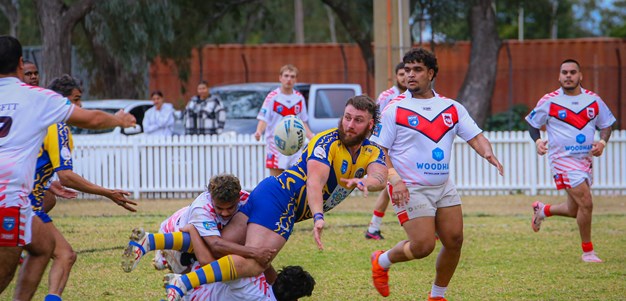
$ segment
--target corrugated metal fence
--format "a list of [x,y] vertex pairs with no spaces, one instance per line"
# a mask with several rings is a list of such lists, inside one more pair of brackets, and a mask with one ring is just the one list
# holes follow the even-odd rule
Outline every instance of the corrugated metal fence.
[[[264,162],[264,144],[254,140],[253,135],[191,136],[157,137],[153,136],[91,136],[75,135],[74,170],[92,182],[105,187],[123,189],[133,192],[134,198],[193,198],[199,192],[204,190],[211,176],[223,173],[232,173],[239,177],[244,189],[251,190],[264,178],[269,175]],[[461,194],[478,195],[512,194],[521,193],[529,195],[543,194],[556,195],[546,156],[540,157],[536,155],[535,146],[526,132],[485,132],[486,136],[492,143],[496,155],[504,165],[505,175],[501,178],[495,169],[476,154],[474,150],[461,140],[455,141],[453,158],[450,164],[451,174]],[[593,190],[595,194],[623,195],[626,191],[626,130],[614,131],[602,157],[594,158],[594,181]]]

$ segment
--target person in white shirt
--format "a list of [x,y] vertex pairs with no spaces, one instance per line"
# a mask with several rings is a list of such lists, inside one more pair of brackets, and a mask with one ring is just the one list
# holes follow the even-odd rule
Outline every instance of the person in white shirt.
[[[557,190],[565,189],[568,196],[567,201],[556,205],[545,204],[538,201],[533,203],[533,216],[531,222],[532,229],[537,233],[540,229],[541,223],[547,217],[554,215],[576,218],[582,243],[583,253],[581,257],[583,262],[603,262],[595,253],[591,239],[592,211],[593,207],[591,191],[592,179],[592,156],[601,156],[611,134],[611,127],[616,120],[607,106],[597,94],[581,87],[582,76],[579,63],[572,59],[567,59],[561,63],[559,81],[561,88],[546,95],[540,99],[537,105],[526,118],[529,125],[529,132],[536,145],[538,155],[548,154],[550,164]],[[545,125],[549,140],[541,140],[540,135],[540,128]],[[600,140],[594,141],[596,128],[600,129]]]
[[154,104],[154,106],[146,111],[144,117],[142,124],[144,133],[148,135],[152,135],[171,136],[173,132],[174,122],[174,109],[172,104],[168,103],[164,103],[163,93],[158,90],[151,92],[151,98]]
[[276,176],[296,162],[302,153],[298,152],[290,156],[285,156],[280,153],[276,147],[273,136],[276,125],[286,116],[295,115],[303,121],[307,138],[310,139],[314,136],[307,123],[308,119],[307,109],[305,100],[301,93],[293,89],[297,79],[298,69],[294,66],[290,64],[281,67],[279,75],[280,87],[270,92],[265,99],[257,117],[259,121],[254,135],[256,140],[259,141],[263,133],[265,133],[266,151],[266,166],[270,171],[270,176]]
[[33,186],[36,159],[48,127],[54,123],[63,122],[81,127],[95,129],[110,128],[118,126],[127,127],[135,125],[135,119],[130,113],[118,112],[115,116],[99,111],[83,110],[53,91],[28,85],[20,81],[24,70],[21,44],[15,37],[0,35],[0,223],[0,294],[4,291],[13,278],[22,250],[27,249],[30,255],[26,260],[43,261],[43,269],[32,270],[27,273],[20,273],[16,291],[24,291],[28,296],[21,299],[30,300],[36,290],[54,248],[54,238],[44,230],[42,221],[34,215],[28,196]]
[[[386,189],[380,193],[375,204],[372,217],[368,227],[365,233],[365,238],[368,239],[377,240],[384,239],[381,233],[380,228],[381,224],[389,203],[389,195]],[[404,69],[404,62],[400,62],[395,68],[396,78],[396,84],[390,88],[380,93],[378,97],[377,102],[379,108],[379,112],[382,112],[389,102],[406,91],[406,73]]]
[[408,51],[403,58],[407,75],[407,91],[390,102],[382,113],[382,120],[370,139],[379,145],[387,155],[387,165],[389,169],[388,188],[396,215],[408,238],[387,251],[375,251],[371,257],[373,282],[375,287],[382,296],[389,296],[388,271],[392,264],[426,257],[434,251],[437,234],[443,246],[437,258],[435,279],[428,300],[444,300],[444,293],[453,275],[460,258],[463,239],[463,220],[460,197],[449,175],[453,141],[457,135],[464,140],[482,157],[495,167],[502,176],[503,167],[493,153],[490,143],[462,105],[456,101],[434,94],[431,84],[438,71],[437,59],[433,53],[421,48]]

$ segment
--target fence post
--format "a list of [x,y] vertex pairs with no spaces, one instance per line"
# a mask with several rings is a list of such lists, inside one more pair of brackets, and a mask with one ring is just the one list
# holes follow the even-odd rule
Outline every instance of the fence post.
[[536,144],[530,138],[527,144],[527,152],[526,157],[529,164],[529,173],[528,177],[530,188],[530,195],[533,196],[537,195],[538,191],[538,166],[539,162],[538,157],[535,153]]
[[132,170],[133,192],[133,198],[136,200],[140,198],[140,173],[139,150],[139,142],[143,142],[143,137],[139,137],[139,139],[134,139],[131,141],[132,145],[132,157],[133,162],[132,166],[133,166]]

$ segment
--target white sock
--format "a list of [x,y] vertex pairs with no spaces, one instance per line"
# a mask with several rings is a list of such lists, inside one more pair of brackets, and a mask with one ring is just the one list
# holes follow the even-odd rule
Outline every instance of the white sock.
[[541,207],[539,215],[541,219],[542,218],[545,219],[546,217],[544,209],[545,211],[545,204],[544,207]]
[[433,283],[430,296],[433,297],[439,297],[443,298],[447,287],[440,287]]
[[383,218],[375,215],[372,215],[372,218],[369,225],[368,230],[371,233],[373,233],[380,230],[380,228],[382,221]]
[[385,252],[379,256],[378,260],[378,264],[383,268],[385,269],[389,269],[392,264],[392,263],[390,260],[388,255],[389,251],[387,251]]

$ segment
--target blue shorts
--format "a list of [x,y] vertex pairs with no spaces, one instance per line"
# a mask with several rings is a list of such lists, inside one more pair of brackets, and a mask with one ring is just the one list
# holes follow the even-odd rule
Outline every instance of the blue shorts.
[[292,232],[295,221],[295,210],[296,204],[292,197],[292,193],[282,188],[278,180],[274,177],[268,177],[259,183],[259,184],[251,193],[246,204],[239,210],[249,217],[248,223],[255,223],[273,231],[287,240]]

